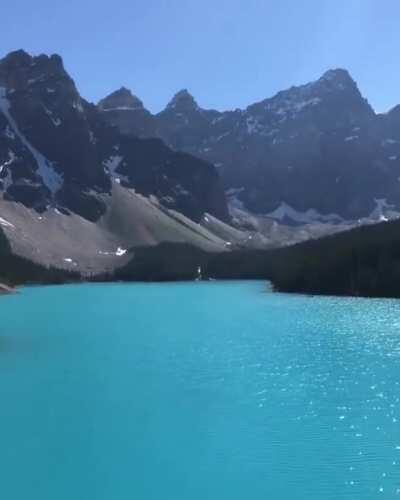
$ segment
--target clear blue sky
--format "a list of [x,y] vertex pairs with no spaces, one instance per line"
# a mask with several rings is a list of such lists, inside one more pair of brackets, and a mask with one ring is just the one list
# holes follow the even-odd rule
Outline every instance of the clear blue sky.
[[73,76],[83,96],[93,102],[122,85],[130,87],[153,112],[164,107],[174,93],[182,88],[188,88],[202,107],[221,109],[242,107],[269,96],[282,89],[318,78],[325,70],[335,67],[346,67],[359,84],[360,89],[377,111],[385,111],[400,103],[400,0],[107,0],[14,0],[1,2],[1,57],[11,50],[22,48],[32,53],[58,53],[63,56],[66,68]]

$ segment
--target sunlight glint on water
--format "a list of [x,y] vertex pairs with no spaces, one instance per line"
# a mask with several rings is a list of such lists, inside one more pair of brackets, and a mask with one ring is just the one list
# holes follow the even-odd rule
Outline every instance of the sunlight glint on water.
[[277,499],[282,500],[368,500],[400,498],[400,302],[391,300],[320,298],[271,294],[264,283],[214,283],[69,286],[25,289],[20,295],[1,298],[0,371],[1,497],[10,500],[124,500],[128,499],[205,500]]

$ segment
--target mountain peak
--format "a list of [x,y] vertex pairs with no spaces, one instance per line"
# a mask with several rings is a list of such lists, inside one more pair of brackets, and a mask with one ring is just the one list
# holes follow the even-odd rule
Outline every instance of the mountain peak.
[[182,89],[174,95],[174,96],[168,104],[166,109],[177,109],[181,111],[198,109],[198,106],[194,98],[187,89]]
[[2,60],[1,58],[1,62],[6,63],[18,63],[24,65],[24,64],[28,64],[32,61],[33,57],[23,49],[19,49],[11,52],[6,55]]
[[61,56],[56,54],[50,55],[42,54],[35,57],[23,50],[18,50],[11,52],[2,59],[0,59],[0,85],[9,89],[24,91],[34,89],[46,89],[46,86],[53,85],[55,81],[62,85],[67,85],[74,91],[76,91],[72,80],[65,70]]
[[388,115],[395,116],[393,115],[400,116],[400,105],[397,105],[389,110],[387,114]]
[[342,68],[334,68],[336,69],[331,69],[325,72],[318,82],[329,82],[330,84],[338,86],[339,88],[350,87],[355,87],[356,83],[347,70]]
[[32,67],[38,64],[44,64],[47,66],[53,66],[63,70],[63,62],[61,57],[57,54],[53,54],[49,56],[45,54],[42,54],[38,56],[33,56],[24,50],[20,49],[9,53],[2,59],[0,59],[0,64],[4,64],[8,69],[17,68],[21,68],[30,66]]
[[100,109],[104,111],[115,110],[127,110],[144,109],[143,102],[128,89],[124,87],[122,87],[115,91],[103,99],[99,101],[98,105]]

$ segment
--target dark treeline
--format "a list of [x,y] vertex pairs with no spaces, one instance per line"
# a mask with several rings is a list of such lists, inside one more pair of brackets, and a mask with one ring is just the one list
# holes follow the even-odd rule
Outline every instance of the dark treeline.
[[113,279],[126,280],[159,281],[190,280],[197,277],[199,268],[204,279],[263,279],[272,281],[275,291],[313,294],[348,295],[375,297],[400,297],[400,221],[395,221],[360,227],[349,231],[283,248],[257,251],[241,250],[216,254],[210,254],[184,244],[164,244],[151,248],[138,249],[134,251],[134,256],[129,264],[116,271]]
[[0,257],[0,282],[12,287],[16,286],[25,285],[61,284],[79,282],[84,280],[80,273],[49,266],[44,266],[34,263],[27,259],[17,256],[9,255]]
[[81,281],[82,279],[80,273],[53,267],[47,267],[40,265],[22,257],[13,254],[9,243],[3,232],[0,230],[0,282],[10,286],[14,286],[32,284],[57,284]]
[[0,281],[10,285],[29,284],[52,284],[83,281],[173,281],[192,280],[199,277],[199,268],[203,279],[263,279],[272,281],[275,291],[315,294],[348,295],[375,297],[400,297],[400,221],[395,221],[362,227],[349,231],[283,248],[271,250],[239,250],[215,254],[211,254],[186,244],[165,243],[152,247],[130,249],[131,259],[129,263],[108,274],[89,277],[61,269],[43,267],[11,254],[7,240],[0,237]]
[[198,278],[198,272],[199,268],[205,267],[211,255],[191,245],[183,243],[162,243],[156,246],[135,248],[130,250],[132,257],[128,264],[116,269],[112,274],[100,275],[93,279],[97,281],[157,281],[161,282],[168,281],[189,281]]
[[270,279],[277,291],[316,294],[349,295],[372,297],[400,297],[400,220],[361,227],[334,235],[275,250],[251,252],[241,251],[226,255],[220,255],[210,260],[207,270],[208,275],[215,278],[245,278]]

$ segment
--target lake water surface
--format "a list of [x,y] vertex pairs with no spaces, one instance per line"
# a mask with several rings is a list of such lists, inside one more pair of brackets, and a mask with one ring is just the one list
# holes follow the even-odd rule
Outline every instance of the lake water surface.
[[368,500],[400,498],[400,301],[341,298],[318,298],[270,293],[265,282],[216,282],[179,284],[117,284],[27,288],[19,295],[0,298],[0,497],[9,500]]

